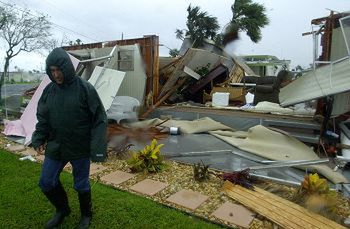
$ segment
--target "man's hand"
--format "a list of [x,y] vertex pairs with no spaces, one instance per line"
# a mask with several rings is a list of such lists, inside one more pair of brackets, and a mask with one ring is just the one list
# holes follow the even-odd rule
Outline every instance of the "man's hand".
[[39,147],[35,148],[36,152],[40,155],[44,155],[44,151],[46,147],[46,144],[42,144],[44,145],[40,145]]

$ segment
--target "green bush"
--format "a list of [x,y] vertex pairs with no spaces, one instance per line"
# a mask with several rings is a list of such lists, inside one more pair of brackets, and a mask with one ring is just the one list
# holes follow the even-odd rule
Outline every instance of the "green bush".
[[166,168],[166,164],[164,162],[164,158],[161,154],[160,149],[164,144],[158,144],[156,139],[152,139],[151,145],[146,145],[143,150],[141,150],[137,152],[132,152],[132,156],[127,160],[128,165],[131,166],[131,170],[134,172],[142,172],[146,173],[151,172],[159,172],[165,169]]

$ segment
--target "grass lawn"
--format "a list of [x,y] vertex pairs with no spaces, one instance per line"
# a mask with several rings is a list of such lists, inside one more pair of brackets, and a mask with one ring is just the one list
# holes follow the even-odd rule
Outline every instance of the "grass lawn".
[[[94,214],[91,228],[219,228],[219,226],[206,222],[176,210],[167,207],[142,197],[115,189],[98,183],[93,185],[92,192]],[[52,215],[54,210],[41,192],[37,184],[41,168],[40,164],[27,161],[18,161],[19,156],[0,149],[0,228],[41,228]],[[80,216],[77,195],[73,188],[73,182],[71,174],[63,171],[61,178],[63,184],[68,194],[72,211],[71,215],[67,217],[61,228],[74,228],[78,223]]]

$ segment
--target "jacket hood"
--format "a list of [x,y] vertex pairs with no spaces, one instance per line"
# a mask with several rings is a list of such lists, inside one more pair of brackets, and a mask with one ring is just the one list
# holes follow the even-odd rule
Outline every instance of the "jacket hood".
[[72,83],[76,79],[75,70],[75,69],[72,62],[71,61],[69,56],[66,52],[66,51],[61,48],[54,48],[48,56],[46,60],[46,72],[49,77],[53,83],[56,83],[51,74],[50,68],[48,67],[53,66],[55,66],[59,68],[62,72],[64,76],[64,80],[63,85]]

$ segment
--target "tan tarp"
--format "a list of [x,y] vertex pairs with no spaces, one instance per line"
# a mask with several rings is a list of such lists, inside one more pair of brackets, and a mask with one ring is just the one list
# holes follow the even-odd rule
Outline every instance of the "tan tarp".
[[[166,127],[177,127],[179,128],[181,133],[189,134],[202,133],[203,133],[216,130],[232,130],[232,128],[231,128],[211,119],[207,117],[191,121],[183,120],[169,120],[160,125]],[[138,128],[143,128],[157,125],[163,122],[165,120],[157,119],[149,119],[151,120],[147,120],[130,124],[127,126]]]
[[[261,125],[257,125],[249,129],[247,133],[226,131],[211,131],[210,133],[222,140],[243,150],[272,160],[280,161],[303,160],[314,160],[319,159],[318,155],[310,148],[295,138],[269,129]],[[335,172],[329,167],[326,165],[311,165],[307,166],[301,166],[300,169],[307,169],[310,171],[314,170],[328,178],[328,179],[334,183],[338,183],[347,182],[347,179],[342,174]]]

